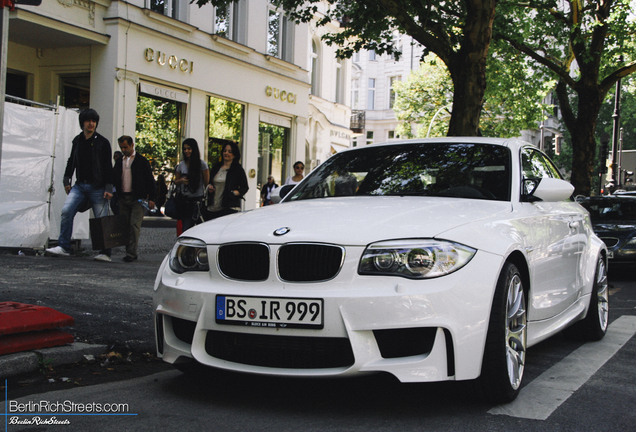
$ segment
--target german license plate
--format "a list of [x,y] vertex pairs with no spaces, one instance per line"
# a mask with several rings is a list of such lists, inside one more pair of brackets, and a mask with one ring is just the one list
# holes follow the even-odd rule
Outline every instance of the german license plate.
[[307,298],[277,298],[216,295],[216,323],[221,324],[241,325],[255,327],[278,328],[296,328],[323,329],[323,299]]

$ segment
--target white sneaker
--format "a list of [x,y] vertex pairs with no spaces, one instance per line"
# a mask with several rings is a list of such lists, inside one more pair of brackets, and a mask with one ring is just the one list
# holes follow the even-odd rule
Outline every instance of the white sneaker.
[[111,257],[107,255],[103,254],[97,254],[93,259],[97,261],[110,262],[112,261]]
[[57,256],[70,256],[70,253],[60,246],[55,246],[57,247],[50,248],[45,250],[46,253]]

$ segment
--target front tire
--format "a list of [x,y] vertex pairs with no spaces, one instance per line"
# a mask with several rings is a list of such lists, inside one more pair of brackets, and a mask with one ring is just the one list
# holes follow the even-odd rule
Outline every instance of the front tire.
[[510,402],[516,398],[521,386],[525,365],[527,341],[527,320],[525,291],[522,275],[514,264],[507,262],[504,266],[498,280],[491,311],[482,367],[481,375],[477,382],[482,396],[492,403],[505,403]]

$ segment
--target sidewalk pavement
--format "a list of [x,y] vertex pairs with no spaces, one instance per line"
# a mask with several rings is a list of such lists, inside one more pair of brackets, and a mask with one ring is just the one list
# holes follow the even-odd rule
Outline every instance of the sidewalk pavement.
[[0,378],[6,378],[27,373],[35,372],[47,366],[57,366],[75,363],[90,358],[89,356],[97,357],[107,352],[108,345],[87,344],[78,342],[74,342],[73,344],[2,355],[0,357]]
[[[98,279],[105,280],[109,279],[113,284],[139,286],[139,280],[131,280],[131,274],[122,269],[135,270],[135,274],[144,274],[144,279],[150,288],[159,265],[176,240],[175,221],[168,218],[145,217],[142,227],[139,247],[140,261],[133,263],[120,263],[121,259],[115,260],[115,256],[126,254],[124,248],[113,249],[114,263],[100,263],[93,268],[88,270]],[[51,278],[57,278],[61,280],[52,290],[65,290],[69,280],[58,274],[58,269],[62,272],[69,268],[68,264],[74,263],[74,277],[85,280],[84,272],[79,270],[93,264],[89,253],[88,257],[49,258],[39,257],[20,257],[39,261],[18,261],[24,263],[20,270],[19,278],[7,268],[4,282],[0,288],[0,293],[4,293],[10,297],[28,295],[31,301],[25,299],[5,298],[9,301],[35,302],[59,310],[59,306],[49,304],[53,300],[50,291],[41,295],[36,289],[43,271]],[[87,355],[97,357],[107,352],[109,345],[74,342],[73,344],[9,354],[0,355],[0,379],[36,371],[48,365],[53,367],[85,360]],[[49,264],[46,268],[26,272],[36,262]],[[139,299],[135,297],[124,302],[130,304],[139,304]],[[92,250],[90,240],[81,245],[88,251]],[[95,304],[104,301],[94,297]],[[80,302],[77,298],[74,302],[80,308]],[[113,292],[111,298],[122,294]],[[149,299],[151,293],[147,292],[144,296]],[[148,318],[148,329],[152,328]],[[50,263],[58,264],[51,268]],[[114,269],[118,269],[115,274],[111,273]],[[119,274],[123,278],[118,282]],[[104,291],[98,287],[97,292]],[[77,314],[68,313],[72,316]]]

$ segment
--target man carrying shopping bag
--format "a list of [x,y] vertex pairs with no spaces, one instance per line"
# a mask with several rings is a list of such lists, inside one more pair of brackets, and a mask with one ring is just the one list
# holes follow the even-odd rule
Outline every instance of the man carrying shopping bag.
[[[82,132],[73,139],[72,149],[67,164],[63,179],[65,190],[68,195],[62,209],[61,228],[57,246],[46,250],[47,254],[55,256],[69,256],[71,249],[71,240],[74,217],[85,202],[90,201],[96,218],[108,215],[108,202],[112,197],[113,183],[112,162],[111,164],[112,152],[110,143],[107,139],[96,132],[99,121],[99,114],[94,110],[89,108],[81,112],[79,116],[79,122]],[[111,262],[111,249],[103,249],[93,258],[98,261]],[[76,177],[76,183],[71,187],[73,173]]]

